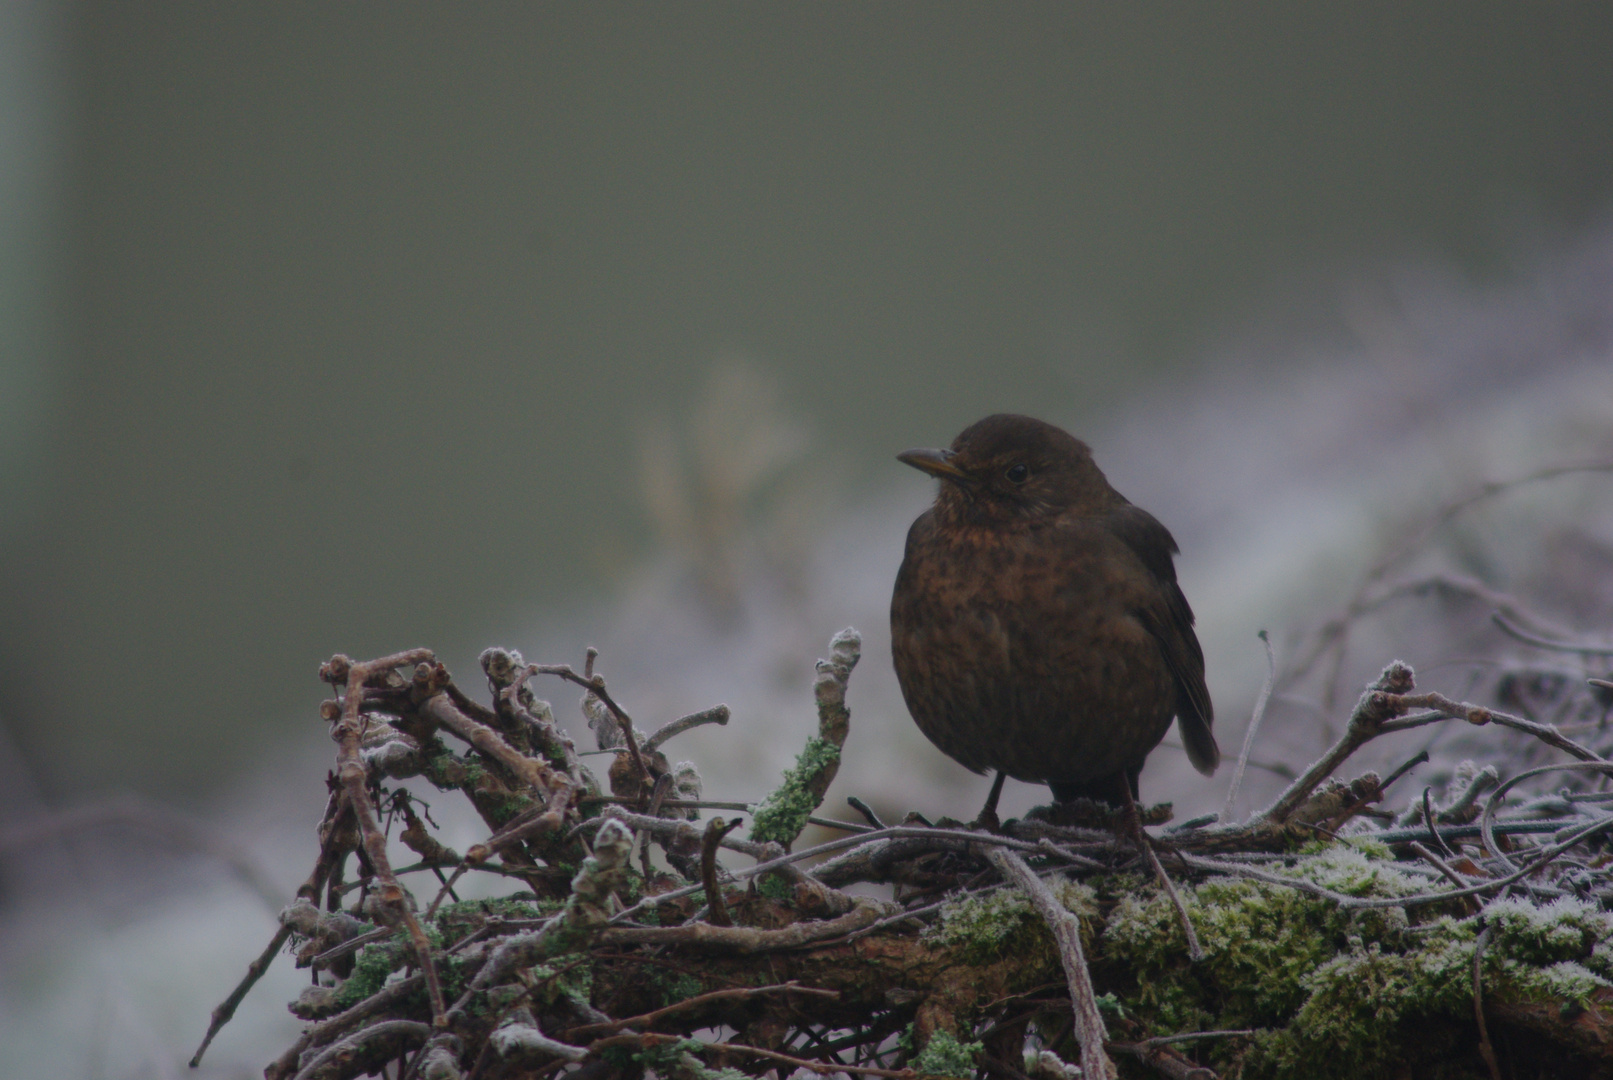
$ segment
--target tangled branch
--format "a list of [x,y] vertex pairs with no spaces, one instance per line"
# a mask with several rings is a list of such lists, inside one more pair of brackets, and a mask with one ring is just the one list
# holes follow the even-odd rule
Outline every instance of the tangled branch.
[[[777,789],[756,805],[702,799],[697,774],[672,774],[660,747],[700,723],[728,723],[726,706],[701,711],[617,748],[605,785],[586,768],[530,684],[543,675],[581,685],[628,735],[635,728],[592,668],[529,664],[507,649],[483,654],[493,704],[477,704],[424,649],[360,663],[336,656],[321,671],[342,693],[322,707],[338,746],[314,867],[266,951],[216,1013],[200,1054],[287,941],[315,981],[291,1007],[310,1026],[264,1073],[269,1080],[337,1080],[372,1073],[401,1077],[715,1080],[792,1069],[916,1080],[928,1076],[1047,1080],[1149,1073],[1182,1077],[1370,1074],[1388,1053],[1412,1052],[1393,1033],[1415,1019],[1432,1052],[1490,1076],[1502,1031],[1587,1075],[1613,1075],[1613,883],[1603,856],[1613,795],[1581,790],[1507,803],[1540,769],[1501,782],[1493,770],[1471,770],[1437,801],[1426,791],[1397,815],[1378,810],[1393,779],[1332,777],[1366,743],[1435,723],[1504,724],[1575,760],[1551,767],[1583,779],[1613,773],[1600,751],[1533,721],[1416,690],[1410,666],[1392,663],[1360,699],[1340,740],[1249,821],[1198,822],[1153,833],[1040,812],[992,830],[882,821],[864,806],[865,825],[817,817],[850,725],[845,692],[861,648],[855,631],[842,631],[817,669],[818,730]],[[399,781],[413,777],[467,798],[486,824],[486,838],[459,855],[440,842]],[[1394,982],[1403,988],[1352,1027],[1348,1054],[1335,1047],[1365,988]],[[460,901],[453,889],[469,875],[495,877],[521,890],[495,899]],[[703,806],[749,814],[749,836],[734,834],[743,817],[691,821]],[[423,906],[401,880],[424,872],[435,893]],[[849,834],[803,843],[814,820]],[[390,841],[382,817],[393,812],[408,826]],[[420,861],[398,866],[391,845],[405,844]]]

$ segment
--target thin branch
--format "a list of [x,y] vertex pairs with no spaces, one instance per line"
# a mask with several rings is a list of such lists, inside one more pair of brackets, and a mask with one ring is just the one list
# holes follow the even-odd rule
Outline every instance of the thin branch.
[[[338,655],[322,666],[321,675],[332,683],[346,682],[342,714],[332,734],[338,745],[336,777],[342,786],[360,830],[362,849],[381,886],[376,892],[383,910],[403,923],[408,930],[432,1006],[433,1023],[440,1028],[446,1021],[443,995],[427,937],[406,894],[390,867],[385,834],[381,830],[367,787],[367,772],[361,756],[363,722],[359,706],[366,681],[406,665],[427,666],[435,661],[431,650],[416,649],[360,664]],[[431,700],[447,701],[445,695],[435,695]]]
[[[1613,774],[1613,762],[1580,763],[1542,766],[1519,773],[1501,784],[1487,797],[1480,821],[1481,834],[1486,850],[1510,869],[1517,867],[1502,851],[1494,839],[1495,817],[1507,791],[1522,781],[1553,771],[1588,771],[1600,773],[1605,776]],[[1613,825],[1613,816],[1601,819],[1601,826]]]
[[1500,629],[1518,641],[1540,648],[1559,652],[1589,656],[1613,656],[1613,646],[1592,646],[1569,642],[1553,641],[1531,633],[1514,625],[1505,618],[1500,611],[1491,614],[1491,621]]
[[1141,824],[1141,817],[1128,785],[1121,785],[1125,796],[1127,816],[1132,826],[1137,845],[1153,870],[1174,909],[1183,928],[1190,959],[1195,962],[1202,961],[1205,956],[1188,912],[1174,885],[1155,852],[1152,841]]
[[642,756],[632,720],[607,692],[603,675],[592,674],[592,662],[598,651],[590,650],[592,654],[588,658],[588,676],[580,675],[568,665],[531,665],[533,673],[554,675],[582,687],[603,702],[621,726],[631,759],[642,781],[647,784],[651,781],[651,774]]
[[[1467,888],[1471,883],[1435,853],[1420,842],[1414,841],[1408,846],[1459,889]],[[1469,896],[1467,900],[1469,910],[1476,913],[1480,908],[1476,900]]]
[[1170,1080],[1217,1080],[1217,1074],[1208,1068],[1196,1065],[1169,1047],[1153,1045],[1153,1039],[1135,1043],[1110,1042],[1105,1045],[1109,1051],[1133,1057]]
[[[827,1075],[838,1072],[887,1078],[891,1080],[919,1080],[926,1076],[911,1069],[894,1070],[802,1058],[743,1044],[723,1042],[710,1042],[702,1044],[705,1050],[759,1057],[810,1070],[820,1075]],[[682,1037],[648,1033],[641,1035],[618,1035],[608,1037],[593,1044],[589,1049],[595,1053],[614,1045],[640,1045],[649,1047]]]
[[716,855],[722,839],[732,830],[743,824],[743,819],[737,818],[727,822],[719,817],[713,817],[707,822],[702,842],[701,859],[702,883],[710,910],[709,922],[714,926],[727,927],[732,925],[718,877]]
[[725,704],[721,704],[693,713],[669,722],[661,727],[648,738],[643,745],[644,752],[655,752],[659,747],[672,738],[693,728],[707,724],[726,725],[731,717],[730,708]]
[[1561,735],[1553,725],[1539,723],[1482,706],[1456,701],[1438,693],[1388,694],[1391,704],[1401,712],[1414,708],[1434,709],[1435,715],[1431,717],[1408,717],[1420,721],[1417,725],[1391,721],[1383,725],[1384,734],[1420,725],[1430,719],[1461,719],[1477,726],[1494,723],[1527,733],[1583,761],[1598,762],[1604,760],[1592,750]]
[[1248,763],[1255,739],[1263,720],[1276,678],[1276,664],[1274,650],[1266,630],[1262,628],[1257,635],[1264,646],[1268,666],[1267,675],[1253,709],[1251,721],[1246,731],[1240,754],[1231,778],[1220,821],[1227,823],[1232,823],[1235,801]]
[[865,900],[844,915],[831,919],[798,922],[776,930],[739,926],[715,926],[708,922],[694,922],[672,927],[625,927],[606,929],[598,939],[604,945],[690,945],[727,950],[747,954],[791,949],[862,929],[880,918],[881,908]]
[[648,1013],[624,1019],[586,1025],[569,1029],[564,1033],[567,1039],[593,1037],[635,1027],[651,1027],[666,1017],[690,1010],[696,1010],[713,1003],[734,1000],[743,1000],[760,995],[783,993],[798,993],[833,1000],[841,997],[838,991],[802,986],[793,980],[782,984],[759,987],[742,987],[712,991],[694,996]]
[[878,829],[887,827],[869,805],[856,796],[848,796],[846,803],[865,817],[871,827]]
[[290,926],[282,925],[263,952],[249,964],[246,974],[229,996],[213,1010],[207,1032],[189,1063],[193,1069],[198,1067],[204,1054],[217,1034],[232,1018],[238,1006],[261,977],[292,933]]
[[427,1024],[405,1020],[386,1020],[365,1028],[329,1047],[316,1056],[296,1074],[296,1080],[306,1080],[319,1074],[327,1063],[332,1062],[343,1053],[357,1049],[367,1043],[384,1038],[417,1039],[423,1043],[432,1035],[432,1028]]
[[1041,880],[1021,858],[1002,848],[993,848],[987,852],[988,859],[1004,877],[1024,890],[1051,931],[1057,944],[1068,982],[1077,1037],[1081,1047],[1081,1067],[1087,1080],[1114,1080],[1118,1072],[1103,1048],[1108,1033],[1098,1008],[1081,942],[1079,920],[1063,906]]

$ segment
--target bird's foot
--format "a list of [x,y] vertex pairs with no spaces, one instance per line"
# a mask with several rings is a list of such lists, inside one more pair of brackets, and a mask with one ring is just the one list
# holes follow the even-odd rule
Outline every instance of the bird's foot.
[[1084,798],[1034,807],[1026,815],[1027,819],[1061,827],[1084,828],[1113,831],[1122,819],[1124,811],[1107,803]]
[[968,829],[988,831],[995,834],[1002,832],[1002,826],[994,807],[984,807],[975,820],[968,825]]

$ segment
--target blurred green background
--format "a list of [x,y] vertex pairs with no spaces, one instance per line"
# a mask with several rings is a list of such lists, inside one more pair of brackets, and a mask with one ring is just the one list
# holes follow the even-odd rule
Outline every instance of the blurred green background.
[[1613,195],[1613,4],[1454,3],[1072,4],[15,4],[0,10],[0,670],[0,716],[22,768],[52,802],[118,786],[198,801],[241,770],[296,716],[313,723],[318,660],[432,644],[458,666],[547,610],[618,591],[659,543],[640,486],[640,432],[695,407],[714,363],[740,356],[778,382],[781,409],[832,451],[852,490],[877,490],[902,447],[940,442],[992,409],[1094,416],[1183,371],[1229,328],[1269,322],[1327,335],[1331,317],[1309,288],[1396,259],[1431,259],[1498,276],[1518,247],[1601,220]]

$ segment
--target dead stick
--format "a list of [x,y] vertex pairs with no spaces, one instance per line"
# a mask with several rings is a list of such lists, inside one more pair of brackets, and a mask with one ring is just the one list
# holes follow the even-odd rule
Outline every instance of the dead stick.
[[1343,736],[1282,793],[1274,803],[1255,817],[1255,823],[1283,823],[1335,769],[1361,746],[1381,734],[1386,722],[1401,714],[1397,709],[1398,691],[1411,689],[1414,675],[1409,667],[1397,661],[1385,668],[1380,677],[1360,699],[1350,718]]
[[1262,723],[1276,678],[1276,666],[1274,650],[1266,630],[1262,628],[1257,635],[1264,645],[1268,666],[1268,672],[1254,707],[1250,723],[1246,731],[1240,754],[1230,781],[1220,820],[1224,823],[1232,823],[1235,803],[1257,734]]
[[[893,1080],[917,1080],[931,1074],[923,1074],[911,1069],[896,1070],[801,1058],[746,1045],[722,1042],[703,1043],[702,1048],[707,1050],[756,1056],[810,1070],[820,1075],[843,1073],[889,1078]],[[683,1036],[649,1033],[642,1035],[615,1035],[597,1041],[589,1047],[592,1054],[614,1046],[631,1045],[654,1046],[668,1041],[681,1040]]]
[[730,823],[719,817],[714,817],[707,822],[702,841],[701,863],[702,881],[710,911],[708,920],[713,926],[728,927],[733,925],[727,910],[726,904],[718,877],[716,856],[722,840],[726,834],[743,823],[743,818],[736,818]]
[[[1471,883],[1459,873],[1448,863],[1426,846],[1417,841],[1413,841],[1408,845],[1412,850],[1431,865],[1458,888],[1467,888]],[[1472,912],[1476,913],[1482,906],[1471,896],[1465,898],[1465,906]]]
[[[659,818],[668,793],[672,788],[674,781],[673,773],[668,772],[656,777],[645,811],[645,815],[652,818]],[[640,832],[635,842],[641,862],[642,873],[647,882],[652,878],[652,871],[650,837],[647,832]]]
[[[641,779],[648,782],[650,778],[650,773],[642,757],[635,733],[633,722],[607,692],[603,676],[595,675],[586,678],[578,674],[568,665],[531,665],[536,673],[554,675],[583,687],[605,704],[621,725],[631,758]],[[592,657],[588,660],[591,668]]]
[[1135,1043],[1111,1042],[1106,1045],[1110,1051],[1134,1057],[1160,1074],[1173,1080],[1217,1080],[1217,1074],[1208,1068],[1196,1065],[1169,1047],[1152,1045],[1150,1041]]
[[423,977],[418,974],[384,985],[382,990],[333,1017],[305,1029],[300,1038],[263,1072],[267,1080],[283,1080],[296,1072],[302,1055],[312,1047],[325,1045],[361,1021],[404,1000],[416,992],[423,982]]
[[431,1027],[420,1022],[394,1019],[380,1022],[356,1032],[321,1052],[295,1075],[297,1080],[318,1075],[326,1064],[331,1062],[345,1051],[355,1049],[374,1039],[391,1037],[419,1039],[422,1043],[431,1036]]
[[774,993],[798,993],[836,999],[840,996],[838,991],[802,986],[793,980],[782,984],[760,987],[740,987],[707,992],[638,1016],[572,1028],[564,1033],[568,1041],[585,1037],[608,1034],[630,1027],[648,1027],[668,1016],[716,1002],[746,999],[758,995]]
[[1123,784],[1126,803],[1126,814],[1133,827],[1136,841],[1145,858],[1149,862],[1165,893],[1173,906],[1184,931],[1190,959],[1195,962],[1202,961],[1205,956],[1185,905],[1155,852],[1152,841],[1143,828],[1140,814],[1128,784]]
[[250,990],[263,975],[291,934],[291,927],[282,925],[266,948],[248,967],[246,975],[228,997],[212,1011],[209,1028],[189,1064],[192,1069],[197,1068],[203,1055],[218,1032],[232,1019],[236,1009]]
[[[1402,714],[1412,708],[1426,708],[1434,710],[1443,717],[1462,719],[1476,725],[1495,723],[1527,733],[1581,760],[1595,762],[1603,760],[1598,754],[1586,747],[1561,735],[1553,725],[1539,723],[1484,707],[1454,700],[1437,693],[1386,695]],[[1384,724],[1384,731],[1398,730],[1399,726],[1392,722]]]
[[986,851],[988,859],[1004,878],[1016,884],[1027,893],[1041,916],[1053,933],[1067,977],[1077,1038],[1081,1048],[1081,1067],[1087,1080],[1115,1080],[1117,1073],[1113,1063],[1104,1050],[1107,1032],[1098,1008],[1081,942],[1079,920],[1060,903],[1050,890],[1021,858],[1000,846]]
[[[342,714],[334,733],[338,746],[336,771],[360,830],[361,845],[380,884],[378,895],[385,912],[394,913],[407,929],[428,990],[434,1025],[440,1028],[447,1022],[444,1000],[429,941],[391,867],[386,848],[386,836],[381,829],[367,788],[368,774],[361,755],[363,720],[360,709],[365,682],[372,676],[406,665],[419,665],[435,660],[430,650],[416,649],[364,663],[355,663],[342,656],[335,657],[322,668],[322,675],[334,682],[345,676],[346,688]],[[435,695],[432,700],[446,700],[445,695]]]
[[707,922],[694,922],[672,927],[613,927],[602,932],[597,940],[603,945],[689,945],[707,949],[731,950],[743,954],[787,950],[860,930],[878,921],[882,909],[866,901],[845,914],[832,919],[800,922],[775,930],[744,926],[719,927]]

